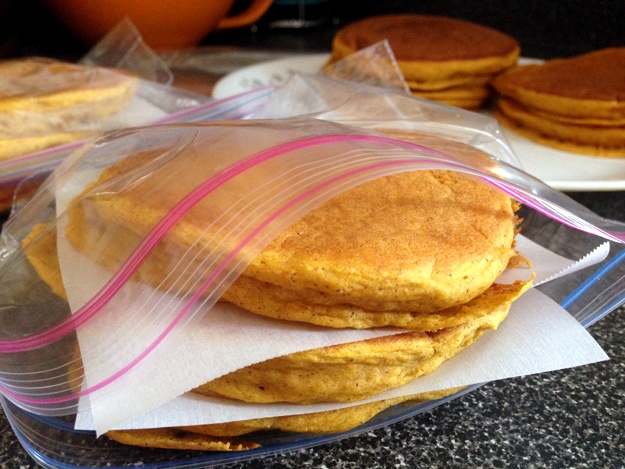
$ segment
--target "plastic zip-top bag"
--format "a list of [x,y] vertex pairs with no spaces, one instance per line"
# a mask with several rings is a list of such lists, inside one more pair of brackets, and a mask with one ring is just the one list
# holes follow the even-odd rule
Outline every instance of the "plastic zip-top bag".
[[[77,64],[43,57],[28,57],[5,60],[0,63],[0,202],[0,210],[7,211],[10,207],[18,182],[30,177],[33,186],[34,177],[58,165],[64,156],[88,139],[110,130],[153,123],[211,102],[211,97],[171,86],[172,74],[165,64],[144,43],[133,25],[126,20],[101,41]],[[22,200],[33,192],[21,189]]]
[[[0,273],[5,291],[2,296],[2,390],[19,428],[39,451],[44,446],[31,431],[43,425],[61,433],[69,431],[60,421],[48,417],[31,422],[29,415],[71,415],[89,408],[96,416],[122,410],[124,394],[139,392],[146,407],[159,406],[158,396],[146,391],[146,380],[160,381],[151,370],[165,362],[171,371],[177,366],[175,351],[184,346],[184,337],[209,315],[222,294],[272,239],[309,211],[349,189],[375,179],[411,171],[443,170],[468,175],[509,195],[536,214],[521,231],[533,236],[532,221],[558,226],[565,233],[551,249],[576,246],[573,259],[582,257],[607,240],[613,249],[607,260],[597,262],[603,279],[569,301],[571,310],[579,304],[592,321],[623,300],[622,279],[613,275],[622,258],[623,224],[600,218],[511,165],[463,143],[436,148],[437,135],[425,133],[424,144],[393,138],[387,134],[307,117],[287,119],[160,126],[114,132],[75,153],[56,170],[32,200],[15,214],[3,231],[4,255]],[[545,284],[549,296],[575,295],[580,283],[593,277],[592,267]],[[583,299],[598,290],[612,292],[610,302],[591,305]],[[103,443],[108,456],[126,458],[125,448],[118,453]],[[114,415],[99,431],[120,424]],[[111,395],[120,407],[109,407]],[[465,126],[462,135],[469,136],[472,130]],[[114,334],[97,334],[103,330],[114,330]],[[208,456],[197,466],[218,457]]]

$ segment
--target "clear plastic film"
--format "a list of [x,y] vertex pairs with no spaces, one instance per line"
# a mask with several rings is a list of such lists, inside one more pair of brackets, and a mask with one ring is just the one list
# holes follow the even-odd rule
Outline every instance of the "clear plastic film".
[[86,66],[42,58],[27,58],[4,62],[0,67],[3,78],[3,111],[0,115],[0,147],[2,159],[6,160],[42,149],[86,138],[98,132],[147,123],[168,117],[172,114],[208,102],[209,97],[139,78],[122,70],[95,66]]
[[[119,133],[75,155],[49,179],[32,201],[21,209],[5,229],[3,235],[5,255],[0,273],[3,285],[11,285],[2,293],[2,323],[13,327],[4,327],[1,348],[3,394],[9,399],[4,405],[27,447],[54,460],[63,461],[79,454],[79,440],[86,437],[61,421],[34,417],[20,408],[39,414],[72,414],[76,409],[78,396],[89,396],[97,401],[96,388],[105,390],[109,382],[83,384],[82,363],[76,354],[76,329],[105,317],[106,308],[97,308],[93,316],[79,310],[82,319],[75,319],[67,302],[60,295],[50,295],[25,257],[29,248],[20,249],[21,240],[42,222],[49,231],[62,226],[72,208],[86,207],[100,199],[122,194],[140,181],[151,178],[162,179],[162,188],[179,181],[183,174],[167,166],[183,155],[200,159],[194,148],[206,157],[221,148],[235,149],[214,162],[208,174],[201,174],[198,166],[185,165],[199,185],[188,184],[183,192],[193,209],[210,200],[226,208],[222,222],[205,226],[227,230],[231,244],[242,239],[240,257],[232,256],[229,264],[205,291],[201,301],[206,308],[218,294],[271,235],[315,205],[356,183],[391,172],[436,167],[466,171],[494,181],[506,190],[526,192],[529,199],[542,199],[543,195],[532,195],[536,189],[544,189],[541,184],[501,162],[476,163],[484,172],[430,149],[392,140],[383,135],[303,118],[272,122],[219,123],[142,129]],[[123,334],[131,346],[144,342],[135,358],[147,365],[148,357],[142,354],[155,342],[161,341],[150,353],[167,344],[163,332],[171,339],[193,324],[202,311],[190,310],[180,316],[180,306],[177,311],[169,310],[159,318],[149,318],[150,325],[157,325],[156,334],[148,335],[138,327],[127,330],[126,316],[112,351],[103,337],[100,349],[81,353],[106,353],[115,359]],[[145,150],[152,153],[143,164],[107,184],[94,188],[57,215],[57,196],[65,189],[80,181],[65,197],[80,191],[86,183],[77,175],[88,174],[87,183],[93,181],[103,169],[99,156],[105,152],[112,160],[107,165]],[[93,454],[80,452],[81,463],[97,465],[96,460],[106,454],[106,461],[154,461],[140,449],[117,450],[101,442],[90,446]],[[179,454],[173,460],[166,456],[165,466],[192,467],[214,461],[232,461],[253,456],[229,455],[207,455],[199,460]],[[545,226],[570,231],[566,226],[549,220],[558,219],[560,215],[540,208],[533,218],[543,220],[532,230],[532,218],[528,230],[541,236],[546,233]],[[395,409],[370,423],[371,428],[437,405],[438,401],[399,412]],[[235,250],[230,244],[217,254],[217,248],[204,247],[202,253],[212,265],[207,272]],[[221,187],[241,190],[245,195],[235,208],[217,197]],[[594,320],[609,307],[578,299],[572,306],[582,302]],[[265,442],[267,450],[290,450],[291,444],[270,439]],[[613,284],[584,291],[589,300],[599,291],[619,286],[612,276],[607,276]],[[498,178],[497,173],[514,175],[521,187],[515,187]],[[586,216],[562,196],[564,211],[570,210],[582,219]],[[160,223],[172,222],[175,214],[182,215],[181,206],[158,219]],[[49,445],[39,438],[39,430],[54,434],[56,443]],[[97,267],[92,261],[88,266],[81,265],[80,275],[85,278]],[[605,222],[606,228],[615,231],[607,237],[618,237],[621,224]],[[132,371],[119,368],[109,381],[119,380]],[[191,297],[182,284],[177,296],[188,304]],[[121,267],[108,273],[109,280],[126,271]],[[152,283],[168,279],[154,278],[148,271],[144,280]],[[130,318],[143,325],[141,316],[130,313]],[[136,245],[129,248],[130,257],[140,251]],[[612,306],[624,298],[611,295]],[[195,198],[202,190],[208,190],[206,198]],[[323,438],[327,441],[348,435],[342,434]],[[67,448],[61,453],[61,441],[69,441]],[[219,186],[207,186],[209,179]],[[618,263],[618,253],[611,262]],[[116,246],[112,235],[109,244]],[[298,162],[290,167],[286,161]]]
[[147,45],[136,27],[129,18],[125,17],[82,58],[79,63],[87,65],[120,69],[130,72],[143,79],[168,85],[173,82],[173,74],[165,62]]
[[10,157],[19,155],[19,148],[15,150],[18,154],[12,154],[8,145],[16,139],[39,135],[51,135],[75,132],[78,137],[84,132],[97,129],[101,123],[127,106],[137,87],[136,77],[118,71],[97,67],[86,67],[55,60],[35,57],[5,61],[0,69],[3,77],[2,93],[3,97],[3,111],[0,120],[0,131],[3,138],[3,155]]
[[385,40],[351,54],[340,60],[326,64],[321,72],[324,76],[340,80],[387,89],[392,89],[410,94],[410,90],[398,65],[389,43]]

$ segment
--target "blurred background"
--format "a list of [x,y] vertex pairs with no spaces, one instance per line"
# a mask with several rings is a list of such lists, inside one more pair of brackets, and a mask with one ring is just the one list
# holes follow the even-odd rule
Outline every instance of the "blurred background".
[[[288,9],[293,10],[292,0],[275,0],[269,11],[257,23],[232,30],[219,31],[208,34],[199,45],[206,46],[239,46],[266,50],[303,51],[330,51],[331,39],[338,28],[359,18],[390,13],[417,13],[442,15],[464,19],[490,26],[515,37],[521,43],[523,56],[541,58],[570,56],[597,49],[613,46],[625,46],[625,0],[439,0],[435,1],[403,0],[368,1],[352,0],[308,0],[309,15],[315,16],[314,26],[304,28],[274,27]],[[76,38],[49,10],[43,0],[0,0],[0,58],[6,58],[33,55],[49,56],[68,60],[78,60],[90,47]],[[235,0],[232,11],[244,10],[251,0]]]

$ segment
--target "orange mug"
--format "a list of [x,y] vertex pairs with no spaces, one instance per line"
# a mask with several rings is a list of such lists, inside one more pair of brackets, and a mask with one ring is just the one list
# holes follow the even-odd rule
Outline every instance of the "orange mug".
[[272,0],[254,0],[240,13],[228,17],[235,0],[45,0],[48,7],[58,20],[86,44],[93,45],[117,25],[124,17],[128,17],[136,26],[144,41],[153,49],[171,49],[195,46],[212,31],[246,26],[252,24],[261,18],[271,5]]

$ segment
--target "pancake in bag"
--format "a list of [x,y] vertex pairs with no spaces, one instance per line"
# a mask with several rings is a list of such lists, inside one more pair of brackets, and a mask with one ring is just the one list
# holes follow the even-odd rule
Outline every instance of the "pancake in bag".
[[356,402],[408,383],[430,373],[477,340],[487,330],[496,329],[508,314],[511,304],[529,287],[530,283],[518,283],[508,294],[490,302],[481,302],[477,317],[459,325],[428,331],[413,331],[350,343],[327,347],[286,355],[248,366],[211,381],[192,391],[210,396],[226,397],[247,402],[262,403],[283,402],[301,404],[328,402]]
[[457,307],[486,292],[516,254],[513,248],[516,222],[513,205],[508,197],[481,183],[456,173],[418,171],[375,180],[350,190],[304,217],[276,239],[224,294],[223,298],[253,312],[282,319],[301,320],[331,327],[378,327],[388,325],[419,328],[417,323],[410,324],[418,316]]
[[[519,283],[492,294],[499,288],[491,283],[516,256],[513,239],[516,232],[515,204],[504,194],[468,177],[442,171],[417,171],[379,179],[381,186],[365,183],[347,192],[316,209],[286,230],[254,261],[244,275],[260,282],[255,274],[275,276],[275,259],[287,278],[275,286],[327,303],[342,305],[346,296],[358,299],[360,287],[330,295],[323,289],[290,288],[325,279],[326,285],[338,281],[344,291],[351,285],[374,285],[383,291],[360,295],[364,304],[382,306],[369,312],[392,324],[395,318],[404,321],[406,309],[392,310],[393,305],[418,304],[423,305],[421,329],[384,338],[361,341],[286,355],[245,367],[198,387],[194,392],[252,402],[355,402],[425,375],[478,339],[486,330],[496,328],[505,318],[512,302],[528,288],[530,283]],[[148,178],[116,192],[114,177],[135,170],[140,159],[150,160],[150,155],[142,154],[127,159],[101,174],[108,192],[93,191],[88,203],[75,205],[70,211],[68,236],[81,251],[107,267],[114,268],[141,237],[142,230],[159,218],[180,190],[161,177],[157,185],[158,199],[138,195],[154,182]],[[163,429],[129,434],[111,432],[110,437],[129,444],[153,446],[207,449],[234,450],[254,447],[253,441],[231,441],[246,428],[266,428],[267,422],[247,422],[201,429]],[[39,225],[24,242],[25,253],[42,279],[60,296],[65,294],[56,253],[56,233],[54,227]],[[173,230],[161,257],[151,258],[147,269],[135,279],[152,283],[159,268],[171,271],[165,255],[185,251],[205,227],[192,222],[212,214],[210,206]],[[271,427],[306,432],[341,431],[336,426],[338,411],[322,415],[285,417],[271,423]],[[360,219],[378,223],[360,242],[369,241],[374,249],[362,249],[360,260],[353,249],[345,254],[336,244],[351,243],[365,230],[354,224]],[[399,234],[409,226],[425,227],[444,246],[436,250],[433,242],[414,242]],[[427,280],[432,272],[454,276],[464,287],[440,293],[440,287]],[[94,243],[100,226],[112,231],[118,250],[98,251]],[[342,264],[336,272],[323,270],[301,269],[300,259],[314,266],[321,256]],[[421,263],[409,278],[417,277],[424,284],[415,289],[414,282],[398,281],[404,268],[417,262]],[[176,158],[168,170],[197,172],[202,169],[183,158]],[[392,260],[386,264],[375,260],[376,249]],[[363,404],[364,416],[378,411],[375,405]],[[351,263],[362,268],[353,277],[345,267]],[[337,242],[327,244],[322,239],[337,233]],[[358,425],[364,417],[345,419],[351,425]],[[416,257],[417,248],[424,243],[427,249]],[[448,325],[439,318],[454,318],[453,325]],[[401,245],[387,242],[394,238],[402,239]],[[467,301],[466,287],[475,290]],[[213,437],[197,437],[202,431]],[[345,213],[360,209],[359,215]],[[377,271],[370,270],[372,260]],[[423,236],[423,230],[413,230]]]
[[0,161],[54,146],[85,138],[98,130],[103,121],[126,107],[134,94],[137,84],[137,78],[125,72],[99,67],[91,67],[38,57],[0,61]]
[[[410,327],[413,331],[383,339],[332,347],[278,358],[242,369],[195,390],[252,402],[297,402],[360,400],[427,374],[477,339],[485,330],[496,328],[505,317],[512,302],[529,287],[529,282],[505,286],[492,283],[516,256],[513,243],[517,224],[511,199],[491,187],[460,174],[442,171],[412,171],[369,181],[347,191],[304,216],[275,239],[252,263],[231,287],[247,300],[235,302],[252,312],[287,320],[302,320],[334,327],[377,327],[387,325]],[[103,172],[100,180],[108,190],[100,197],[97,190],[83,198],[90,202],[71,206],[66,235],[82,252],[110,269],[125,259],[123,248],[133,248],[140,239],[139,232],[148,217],[158,221],[167,207],[179,199],[175,187],[164,177],[156,180],[132,178],[132,184],[116,192],[112,174],[133,174],[138,159],[151,161],[150,154],[136,154]],[[174,253],[183,253],[203,230],[203,225],[192,224],[209,216],[215,208],[212,203],[172,230],[160,257],[148,258],[137,279],[152,282],[173,270],[166,258]],[[59,294],[65,294],[56,256],[55,231],[42,225],[25,240],[26,254],[41,277]],[[254,284],[258,282],[271,283],[275,290],[300,295],[302,307],[289,310],[280,304],[264,309],[268,293]],[[201,169],[184,158],[175,157],[165,174]],[[301,316],[308,306],[338,311],[329,319]],[[102,233],[116,241],[103,251],[98,251]],[[158,199],[139,195],[156,183]],[[233,301],[227,290],[222,299]],[[186,270],[178,270],[173,277],[182,276]],[[356,306],[367,311],[359,315]]]

